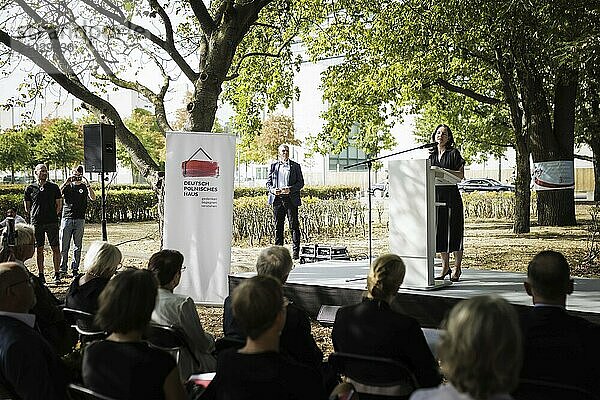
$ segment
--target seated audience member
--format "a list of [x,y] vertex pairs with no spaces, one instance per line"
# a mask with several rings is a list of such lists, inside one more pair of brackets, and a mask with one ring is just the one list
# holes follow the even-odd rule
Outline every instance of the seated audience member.
[[26,220],[21,216],[17,214],[15,209],[11,207],[7,209],[6,214],[6,218],[0,222],[0,229],[2,229],[6,227],[8,223],[8,218],[13,218],[16,225],[17,224],[26,224]]
[[[32,280],[33,289],[37,300],[34,307],[29,311],[36,316],[36,323],[42,335],[50,344],[58,355],[63,355],[68,353],[76,342],[77,338],[67,322],[60,306],[60,302],[37,276],[27,270],[29,275]],[[23,263],[32,257],[35,251],[35,245],[34,230],[31,225],[21,224],[16,224],[15,229],[16,234],[15,241],[15,246],[9,249],[3,249],[0,261],[18,260]]]
[[[310,365],[319,368],[323,360],[323,354],[317,345],[312,335],[309,317],[302,309],[290,301],[287,307],[287,318],[280,339],[281,352],[304,364]],[[257,260],[256,267],[258,275],[268,275],[274,277],[284,285],[292,268],[293,262],[288,249],[282,246],[272,246],[262,250]],[[223,328],[226,337],[246,339],[238,326],[232,312],[231,298],[227,297],[224,302],[223,321]]]
[[517,386],[522,357],[521,344],[521,334],[517,314],[513,306],[498,296],[479,296],[459,302],[451,311],[445,323],[446,332],[442,335],[438,351],[442,370],[449,383],[432,389],[420,389],[413,393],[409,400],[511,400],[509,393]]
[[84,258],[84,273],[76,275],[67,292],[65,302],[67,307],[95,314],[98,308],[98,297],[111,278],[115,273],[122,259],[122,255],[119,249],[115,246],[107,242],[95,241],[90,246]]
[[211,353],[214,349],[214,338],[209,334],[205,332],[200,321],[194,302],[190,297],[173,293],[174,288],[178,286],[182,274],[184,257],[178,250],[162,250],[152,255],[148,264],[148,270],[152,271],[158,279],[159,285],[157,300],[151,318],[153,322],[164,325],[174,325],[183,330],[191,350],[198,361],[199,366],[185,348],[181,350],[178,363],[181,379],[186,381],[192,373],[215,371],[216,366],[216,360]]
[[570,268],[568,262],[561,253],[553,251],[542,251],[535,256],[528,265],[527,277],[524,290],[532,297],[534,306],[522,319],[524,349],[523,368],[521,372],[521,378],[541,380],[574,386],[599,394],[600,361],[600,348],[597,343],[600,336],[600,326],[579,317],[569,315],[566,310],[566,297],[574,291],[574,283],[570,276]]
[[48,343],[35,328],[36,316],[29,313],[36,301],[31,278],[21,262],[13,262],[0,263],[0,386],[7,396],[1,398],[22,399],[37,399],[62,400],[66,398],[65,388],[69,379],[66,369],[58,357]]
[[394,311],[390,306],[395,297],[404,278],[405,268],[403,261],[399,256],[392,254],[385,254],[380,256],[372,262],[367,279],[368,293],[360,304],[341,307],[337,312],[332,332],[332,338],[335,351],[396,359],[405,363],[415,375],[421,387],[432,387],[438,385],[441,381],[438,365],[431,352],[418,322],[413,318]]
[[286,310],[280,282],[271,276],[261,275],[245,280],[233,291],[232,298],[233,313],[238,325],[246,335],[246,345],[240,349],[228,349],[221,352],[218,357],[216,376],[201,399],[234,399],[238,400],[255,399],[278,399],[316,400],[326,398],[319,373],[314,369],[296,362],[282,355],[279,351],[280,347],[279,343],[280,333],[285,326]]
[[83,380],[85,386],[103,395],[117,399],[185,399],[185,392],[173,357],[164,351],[150,347],[147,343],[142,341],[142,336],[149,323],[157,295],[157,282],[153,274],[146,270],[128,269],[112,278],[99,296],[99,308],[95,318],[95,325],[110,333],[107,339],[89,344],[84,352],[82,372]]

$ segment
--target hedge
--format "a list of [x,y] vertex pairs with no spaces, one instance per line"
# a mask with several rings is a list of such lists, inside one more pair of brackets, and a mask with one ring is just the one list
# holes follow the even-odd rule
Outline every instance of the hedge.
[[[358,186],[353,186],[340,185],[336,186],[305,186],[301,191],[301,196],[307,198],[311,197],[321,199],[350,199],[355,198],[360,189]],[[234,189],[234,198],[253,197],[264,197],[267,193],[266,187],[257,187],[247,188],[238,187]]]
[[[463,201],[465,218],[486,219],[497,219],[512,220],[514,217],[515,192],[473,192],[471,193],[463,193],[462,196]],[[537,196],[535,191],[531,192],[531,216],[534,217],[537,215]]]
[[[125,221],[148,221],[156,218],[157,197],[153,190],[147,185],[110,185],[107,192],[106,213],[108,222]],[[308,187],[302,190],[302,195],[308,198],[331,199],[350,199],[355,197],[358,187],[348,186],[326,186],[322,187]],[[25,185],[0,185],[0,214],[10,207],[15,207],[20,215],[24,215],[23,196]],[[258,188],[236,188],[234,198],[238,199],[245,198],[254,198],[260,203],[266,204],[266,189]],[[99,222],[101,218],[101,202],[97,200],[88,202],[88,209],[85,217],[88,222]],[[93,186],[97,196],[100,197],[100,189],[95,182]],[[251,196],[239,196],[246,193]]]
[[[310,197],[302,199],[303,204],[299,209],[299,217],[302,240],[307,242],[321,235],[338,236],[352,230],[360,229],[366,235],[366,223],[365,212],[366,208],[359,200],[346,200],[340,199],[324,200]],[[273,212],[271,207],[265,202],[264,198],[254,197],[234,198],[233,217],[233,242],[247,241],[251,245],[258,245],[268,243],[274,236]],[[289,232],[286,228],[285,236],[289,236]]]
[[[343,199],[354,198],[361,189],[357,186],[340,185],[336,186],[305,186],[300,193],[304,197],[312,197],[324,199],[341,198]],[[236,187],[234,190],[234,198],[249,197],[259,197],[266,196],[267,192],[265,187]],[[115,184],[107,186],[108,191],[133,190],[152,190],[151,186],[146,184]],[[27,185],[21,184],[8,184],[4,185],[0,185],[0,195],[9,194],[23,194],[24,190]],[[91,182],[96,191],[100,190],[100,184],[97,182]]]

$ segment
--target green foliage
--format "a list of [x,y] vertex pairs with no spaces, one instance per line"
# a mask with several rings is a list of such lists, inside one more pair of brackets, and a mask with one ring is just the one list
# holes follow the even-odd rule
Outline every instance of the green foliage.
[[25,213],[23,201],[23,195],[22,190],[19,194],[11,193],[6,193],[8,194],[2,193],[0,195],[0,213],[4,216],[7,209],[11,208],[15,209],[17,213],[25,218]]
[[[157,219],[157,197],[154,191],[150,190],[134,189],[125,189],[121,190],[111,190],[107,192],[106,205],[106,209],[107,221],[114,222],[146,221]],[[88,201],[88,208],[86,214],[86,220],[92,222],[101,222],[101,202],[99,196],[96,201]]]
[[83,158],[83,137],[81,128],[67,118],[45,119],[41,124],[42,138],[36,143],[36,157],[38,161],[47,163],[49,166],[54,166],[65,170],[76,163],[80,163]]
[[25,169],[31,164],[29,148],[23,131],[10,129],[5,131],[0,134],[0,170],[9,170],[14,181],[14,172],[21,169]]
[[[140,141],[154,161],[163,169],[166,156],[166,148],[164,135],[162,131],[159,127],[155,116],[150,111],[139,108],[134,109],[130,118],[124,121],[127,127]],[[135,167],[131,160],[131,156],[118,140],[117,142],[117,157],[122,164],[133,169]]]
[[234,131],[241,137],[244,148],[249,149],[254,138],[260,131],[262,124],[261,117],[264,109],[272,113],[279,104],[289,108],[292,101],[298,98],[299,92],[293,82],[294,72],[300,68],[301,56],[292,50],[292,42],[301,30],[306,30],[314,24],[323,8],[323,3],[319,0],[304,0],[300,1],[271,1],[262,9],[258,20],[244,37],[237,49],[228,75],[236,78],[224,83],[222,100],[231,103],[236,113],[232,121]]
[[[368,154],[376,154],[380,149],[393,147],[390,131],[406,112],[421,114],[417,122],[417,135],[427,142],[434,126],[440,123],[446,123],[451,126],[466,158],[476,157],[480,153],[503,154],[504,147],[493,147],[486,143],[508,144],[512,142],[508,109],[505,104],[489,105],[443,89],[437,82],[441,79],[477,93],[502,100],[502,88],[497,74],[489,61],[494,59],[493,44],[482,42],[474,36],[475,30],[482,29],[481,38],[487,33],[486,28],[462,26],[458,32],[455,27],[462,24],[463,17],[483,18],[481,10],[469,1],[453,1],[447,3],[410,0],[401,2],[341,0],[331,4],[332,10],[324,23],[324,30],[304,36],[313,58],[343,56],[339,62],[329,67],[323,75],[324,97],[330,105],[323,116],[327,122],[325,129],[314,140],[321,153],[336,152],[351,144],[351,128],[354,123],[361,125],[354,143]],[[488,23],[481,19],[480,24]]]
[[289,117],[281,115],[271,115],[264,122],[261,130],[260,135],[254,137],[254,141],[247,143],[242,142],[238,146],[242,151],[240,157],[243,162],[248,162],[265,163],[278,157],[278,148],[280,144],[299,145],[300,141],[294,138],[294,127],[293,120]]

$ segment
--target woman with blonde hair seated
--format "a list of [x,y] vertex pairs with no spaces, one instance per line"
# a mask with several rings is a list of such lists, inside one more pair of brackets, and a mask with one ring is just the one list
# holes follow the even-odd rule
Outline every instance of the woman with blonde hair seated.
[[95,314],[98,308],[98,297],[109,281],[115,273],[122,259],[122,255],[119,249],[115,246],[107,242],[99,241],[94,241],[91,244],[84,258],[84,273],[76,275],[67,292],[65,302],[67,307]]
[[411,396],[410,400],[511,400],[510,392],[517,387],[522,361],[521,331],[516,311],[508,302],[497,296],[478,296],[458,303],[451,311],[445,323],[446,333],[442,335],[438,351],[443,372],[450,383],[433,389],[418,390]]
[[393,310],[391,306],[403,281],[405,273],[405,266],[401,258],[394,254],[385,254],[380,256],[372,262],[367,280],[368,293],[361,303],[340,308],[336,316],[332,332],[332,338],[335,351],[370,356],[389,358],[398,360],[406,364],[414,374],[420,387],[432,387],[438,385],[441,381],[437,363],[431,352],[418,322],[413,318]]

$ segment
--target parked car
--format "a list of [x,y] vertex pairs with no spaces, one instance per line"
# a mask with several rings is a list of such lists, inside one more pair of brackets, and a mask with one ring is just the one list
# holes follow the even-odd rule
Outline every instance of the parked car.
[[457,184],[459,190],[466,192],[481,191],[498,191],[496,192],[509,191],[514,192],[515,190],[514,185],[504,184],[494,179],[488,178],[474,178],[465,180]]

